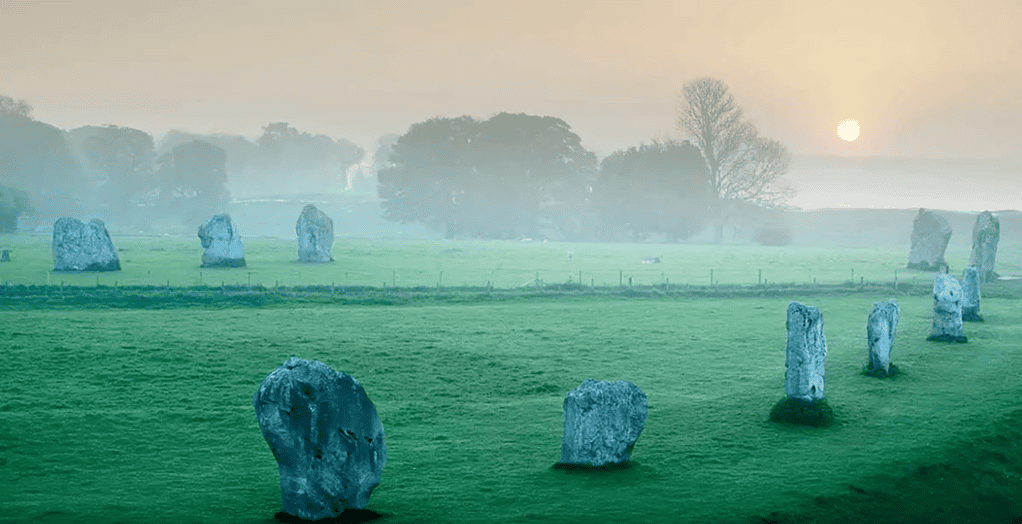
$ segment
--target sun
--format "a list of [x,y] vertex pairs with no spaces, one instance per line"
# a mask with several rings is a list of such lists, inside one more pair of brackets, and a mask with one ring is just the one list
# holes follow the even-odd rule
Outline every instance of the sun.
[[840,121],[837,127],[837,135],[843,140],[851,142],[857,139],[860,133],[860,127],[858,121],[853,119],[846,119],[841,121]]

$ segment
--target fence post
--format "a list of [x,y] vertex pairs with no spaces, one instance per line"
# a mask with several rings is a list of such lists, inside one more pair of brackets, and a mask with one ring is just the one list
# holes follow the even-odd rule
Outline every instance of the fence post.
[[896,292],[898,285],[898,280],[897,269],[895,269],[894,274],[894,288]]
[[438,283],[438,291],[442,286],[442,271],[439,272]]
[[710,271],[710,285],[713,286],[714,284],[714,271],[712,268]]
[[394,270],[392,276],[392,288],[395,287],[396,287],[396,270]]
[[629,280],[629,287],[632,287],[632,278],[630,275]]
[[580,269],[579,273],[579,277],[578,282],[580,286],[583,285],[582,282],[582,272]]
[[851,282],[853,286],[854,284],[854,268],[852,268],[851,271]]
[[619,270],[619,287],[623,287],[623,270]]
[[760,268],[758,271],[758,285],[761,285],[762,283],[762,271]]

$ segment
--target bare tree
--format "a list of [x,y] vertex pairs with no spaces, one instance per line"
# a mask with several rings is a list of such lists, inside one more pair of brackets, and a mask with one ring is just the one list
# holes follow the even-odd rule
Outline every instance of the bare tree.
[[677,114],[678,130],[689,139],[701,152],[709,174],[710,214],[715,223],[717,243],[722,241],[727,209],[735,209],[734,202],[768,205],[779,204],[791,196],[791,190],[780,185],[778,178],[786,172],[789,156],[784,147],[776,141],[759,138],[756,128],[744,119],[744,112],[738,107],[725,82],[710,78],[701,78],[685,85],[681,94]]

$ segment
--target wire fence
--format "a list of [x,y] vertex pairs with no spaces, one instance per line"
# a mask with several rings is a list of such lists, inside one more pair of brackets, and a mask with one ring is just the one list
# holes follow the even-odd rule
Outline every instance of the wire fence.
[[118,287],[145,286],[189,287],[198,286],[297,287],[312,286],[392,288],[451,287],[485,287],[495,289],[510,289],[526,287],[540,287],[553,284],[570,284],[596,287],[659,286],[739,286],[781,284],[866,284],[889,283],[893,285],[932,282],[933,274],[915,270],[866,268],[830,269],[791,268],[762,270],[714,268],[684,271],[659,271],[644,267],[637,270],[595,270],[493,269],[462,268],[438,270],[414,269],[399,269],[353,270],[320,266],[286,271],[240,268],[204,268],[187,271],[97,272],[70,273],[49,271],[32,272],[15,277],[0,275],[0,284],[90,287],[95,286]]

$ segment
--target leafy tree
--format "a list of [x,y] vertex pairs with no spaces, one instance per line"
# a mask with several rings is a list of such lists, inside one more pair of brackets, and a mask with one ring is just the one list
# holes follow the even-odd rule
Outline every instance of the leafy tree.
[[257,140],[264,162],[265,171],[274,173],[276,177],[275,184],[286,188],[289,193],[343,191],[348,184],[348,169],[360,162],[366,151],[348,140],[335,140],[325,135],[314,135],[296,130],[285,122],[269,123],[263,127],[263,134]]
[[760,205],[774,205],[782,203],[792,194],[791,190],[780,186],[779,178],[787,167],[788,155],[783,146],[775,141],[760,139],[754,125],[744,120],[744,112],[735,102],[725,83],[717,79],[702,78],[684,85],[677,115],[679,131],[686,135],[702,153],[709,177],[709,185],[712,198],[709,210],[716,226],[716,241],[721,242],[723,235],[723,229],[730,201],[748,202]]
[[435,118],[412,125],[408,132],[398,138],[389,157],[390,162],[378,171],[378,194],[387,219],[401,223],[421,223],[436,230],[445,232],[445,237],[452,238],[462,231],[457,208],[459,195],[463,195],[472,169],[469,145],[473,139],[478,139],[482,132],[481,124],[467,115],[459,118]]
[[584,188],[596,171],[596,156],[581,147],[581,141],[564,122],[556,118],[502,113],[482,122],[466,116],[455,119],[435,118],[415,125],[394,144],[388,163],[378,171],[379,194],[388,219],[404,223],[418,222],[444,232],[448,238],[464,234],[477,237],[504,238],[561,232],[572,228],[571,219],[579,214]]
[[33,213],[35,209],[31,206],[29,195],[24,191],[11,187],[0,185],[0,232],[9,233],[17,231],[18,219],[21,215]]
[[132,128],[107,125],[102,127],[87,126],[71,130],[68,135],[73,148],[78,155],[84,172],[94,182],[98,202],[113,210],[130,215],[135,215],[139,206],[153,205],[156,187],[155,172],[155,150],[153,138],[146,132]]
[[59,128],[31,119],[31,107],[24,101],[14,101],[9,97],[0,95],[0,182],[25,189],[35,205],[47,213],[65,213],[76,206],[85,187],[64,134]]
[[669,242],[684,239],[701,230],[705,225],[705,211],[709,197],[706,168],[699,150],[689,142],[655,139],[652,143],[612,153],[602,161],[599,177],[594,189],[594,198],[602,218],[602,228],[613,240],[626,240],[631,235],[642,239],[654,234],[664,235]]
[[[542,222],[550,234],[550,228],[563,230],[569,228],[568,219],[578,215],[584,188],[596,177],[597,165],[596,155],[582,147],[580,137],[572,131],[567,123],[555,117],[500,113],[482,123],[482,134],[475,149],[477,172],[475,194],[485,194],[485,208],[490,216],[479,224],[487,227],[479,232],[492,238],[537,237]],[[494,224],[503,226],[503,231],[493,229]]]
[[163,205],[181,216],[186,223],[195,224],[204,220],[211,214],[224,211],[230,195],[225,187],[227,181],[226,166],[226,155],[223,149],[204,142],[196,140],[177,146],[159,158],[157,175],[160,185],[160,196]]

